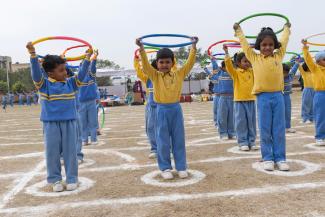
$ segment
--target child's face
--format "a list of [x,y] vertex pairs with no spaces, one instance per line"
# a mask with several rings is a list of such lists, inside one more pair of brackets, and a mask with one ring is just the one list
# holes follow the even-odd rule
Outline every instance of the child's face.
[[274,50],[275,46],[273,39],[270,37],[265,37],[262,41],[260,45],[260,50],[261,54],[266,55],[264,56],[268,56],[272,55]]
[[317,61],[317,64],[321,66],[325,67],[325,58],[321,58],[321,59]]
[[172,59],[170,58],[162,58],[157,60],[157,67],[158,71],[160,71],[166,73],[170,72],[172,67],[173,67],[174,64]]
[[67,78],[67,74],[65,64],[61,64],[57,66],[53,71],[48,73],[50,78],[52,78],[56,80],[57,81],[63,81]]
[[246,70],[251,67],[251,63],[249,61],[246,57],[243,57],[240,62],[239,65],[239,67],[245,70]]

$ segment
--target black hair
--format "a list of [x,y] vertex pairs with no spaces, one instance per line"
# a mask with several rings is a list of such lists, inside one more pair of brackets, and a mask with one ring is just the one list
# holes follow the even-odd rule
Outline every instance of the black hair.
[[287,64],[284,63],[282,64],[283,68],[284,73],[285,72],[289,72],[290,70],[290,66]]
[[171,58],[172,61],[174,61],[174,53],[172,52],[173,51],[167,48],[163,48],[159,50],[158,51],[156,57],[156,61],[158,61],[160,59]]
[[43,59],[43,61],[42,66],[46,73],[47,71],[47,73],[53,71],[58,65],[65,64],[66,62],[66,60],[57,55],[46,55]]
[[302,65],[302,69],[303,67],[304,71],[308,72],[306,71],[310,71],[308,66],[307,65],[305,61]]
[[157,69],[157,64],[156,59],[153,59],[151,63],[151,66],[156,69]]
[[222,61],[221,64],[222,68],[225,68],[225,61]]
[[268,27],[263,27],[257,37],[256,40],[254,47],[256,50],[260,50],[260,45],[263,40],[267,37],[271,37],[274,42],[274,48],[277,49],[281,47],[281,43],[278,41],[277,37],[272,28]]
[[243,52],[238,52],[240,53],[236,53],[234,56],[234,61],[237,67],[239,66],[239,64],[244,57],[245,57],[245,53]]

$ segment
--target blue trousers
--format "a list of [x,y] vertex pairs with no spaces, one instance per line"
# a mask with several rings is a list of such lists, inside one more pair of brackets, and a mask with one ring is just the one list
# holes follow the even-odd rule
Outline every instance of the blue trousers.
[[88,142],[88,137],[90,134],[91,139],[91,142],[97,142],[97,135],[98,117],[96,105],[96,100],[91,100],[84,102],[80,102],[80,106],[79,111],[81,121],[82,131],[82,142]]
[[80,114],[77,110],[77,117],[76,121],[77,131],[77,157],[79,160],[83,160],[84,154],[82,152],[82,126]]
[[9,103],[10,101],[10,106],[13,107],[14,106],[14,102],[13,99],[10,99]]
[[156,110],[157,106],[156,105],[152,105],[149,103],[147,103],[146,106],[145,115],[145,119],[146,133],[151,146],[151,152],[157,152],[156,133],[157,115],[156,113],[157,109]]
[[255,101],[239,101],[234,103],[235,117],[235,129],[236,127],[237,138],[239,146],[255,146],[256,132],[256,114]]
[[286,160],[286,155],[285,124],[285,117],[284,98],[282,92],[271,92],[269,93],[261,93],[257,95],[258,120],[260,131],[260,137],[261,149],[262,157],[264,161],[273,161],[277,162]]
[[23,98],[19,97],[19,105],[24,105]]
[[78,183],[78,172],[77,151],[76,147],[77,137],[77,128],[75,119],[68,121],[57,121],[43,122],[43,128],[45,144],[45,150],[47,170],[47,179],[48,183],[54,183],[62,180],[61,169],[60,157],[62,152],[63,157],[65,170],[66,174],[66,183]]
[[186,160],[185,139],[185,134],[183,114],[181,107],[179,103],[174,103],[172,104],[157,104],[157,110],[156,135],[158,159],[158,165],[160,170],[163,171],[167,169],[172,169],[170,154],[170,151],[172,147],[172,150],[175,162],[176,170],[181,171],[186,170],[187,166]]
[[313,104],[315,117],[316,139],[325,139],[325,97],[325,91],[315,91],[314,99]]
[[313,88],[304,88],[302,95],[302,102],[301,115],[304,123],[305,122],[308,120],[311,121],[314,121],[314,117],[313,106],[314,95],[315,93]]
[[218,127],[218,110],[219,96],[214,95],[213,98],[213,109],[214,119],[215,127]]
[[235,136],[234,123],[233,98],[232,96],[220,96],[218,106],[218,119],[219,133],[221,137],[226,137],[231,138]]
[[283,94],[285,106],[285,125],[286,129],[292,128],[291,127],[291,98],[290,94]]
[[28,97],[26,99],[26,104],[27,106],[31,106],[31,99],[32,98]]

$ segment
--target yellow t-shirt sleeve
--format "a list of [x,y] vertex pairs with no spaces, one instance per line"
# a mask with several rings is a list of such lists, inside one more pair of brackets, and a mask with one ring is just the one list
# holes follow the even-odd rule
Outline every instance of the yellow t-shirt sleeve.
[[303,47],[303,51],[304,59],[311,73],[314,73],[316,71],[317,67],[316,63],[313,60],[312,55],[311,57],[309,50],[308,52],[308,47]]
[[141,68],[140,64],[140,60],[139,60],[135,58],[134,59],[134,67],[138,78],[144,83],[146,83],[148,78],[148,76],[144,74],[143,70]]
[[279,50],[279,54],[281,55],[281,58],[283,58],[286,52],[286,49],[288,44],[290,33],[290,28],[286,25],[284,26],[284,30],[283,32],[280,40],[281,46]]
[[148,60],[147,55],[145,51],[146,50],[140,50],[140,54],[142,62],[143,73],[147,75],[150,80],[154,81],[156,77],[157,73],[157,70],[151,66],[151,65]]
[[226,55],[225,60],[226,69],[229,74],[232,78],[233,80],[234,78],[235,77],[237,72],[233,65],[233,63],[230,57],[228,56],[230,55]]
[[193,48],[191,48],[188,59],[187,60],[183,67],[180,69],[179,74],[183,76],[184,79],[189,73],[193,67],[195,63],[196,59],[196,52],[197,50]]
[[238,28],[235,33],[235,36],[238,37],[239,40],[242,48],[248,60],[253,61],[254,61],[255,58],[257,54],[254,51],[250,46],[250,45],[247,40],[241,28]]
[[177,61],[175,57],[174,58],[174,64],[171,70],[173,71],[177,71]]
[[305,76],[306,73],[302,66],[299,64],[299,70],[302,76]]

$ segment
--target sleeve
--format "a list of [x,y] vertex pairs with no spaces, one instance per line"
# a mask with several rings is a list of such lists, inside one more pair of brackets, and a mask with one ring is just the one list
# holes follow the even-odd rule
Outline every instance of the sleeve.
[[308,47],[304,47],[303,50],[304,59],[311,73],[314,73],[315,72],[317,68],[317,64],[316,64],[311,56],[309,50],[308,52]]
[[141,68],[140,63],[140,61],[135,58],[134,59],[134,66],[137,76],[142,82],[146,83],[148,79],[148,76],[145,74],[144,73]]
[[172,68],[172,71],[177,71],[177,61],[175,56],[174,59],[174,64]]
[[187,60],[183,67],[181,68],[179,72],[182,77],[184,78],[189,74],[195,63],[196,59],[196,51],[198,51],[194,48],[191,48],[188,59]]
[[96,76],[96,72],[97,70],[96,66],[97,60],[95,59],[96,60],[92,60],[90,66],[90,72],[89,73],[91,77],[95,78]]
[[304,77],[306,72],[305,71],[301,65],[299,63],[299,68],[298,66],[301,76]]
[[34,84],[37,89],[41,89],[44,83],[44,78],[42,70],[37,57],[30,59],[31,67],[31,73],[32,79]]
[[143,73],[145,73],[148,77],[150,80],[154,81],[156,77],[157,73],[157,70],[151,66],[151,65],[148,60],[146,52],[144,50],[140,50],[141,59],[142,61]]
[[233,65],[233,63],[230,57],[228,56],[230,55],[226,55],[225,60],[226,69],[229,74],[232,78],[233,80],[234,78],[235,77],[237,72]]
[[289,73],[290,78],[293,79],[300,65],[299,63],[295,63],[291,69]]
[[77,75],[71,78],[75,80],[76,87],[75,87],[76,89],[81,86],[86,85],[88,85],[82,82],[86,76],[88,72],[89,64],[90,66],[90,61],[86,59],[82,62],[82,64],[79,68],[79,70],[78,75]]
[[279,54],[281,55],[281,59],[283,58],[286,52],[286,49],[288,44],[290,33],[290,28],[286,25],[284,26],[284,30],[283,32],[280,40],[281,46],[279,50]]
[[203,69],[206,74],[210,75],[211,74],[210,70],[206,67],[203,68]]
[[218,67],[217,60],[213,58],[211,60],[213,71],[218,71],[219,69],[219,65]]
[[241,28],[238,28],[235,33],[235,36],[238,37],[239,40],[242,48],[248,60],[252,61],[256,58],[257,54],[254,52],[253,48],[250,47],[250,45],[247,40]]

